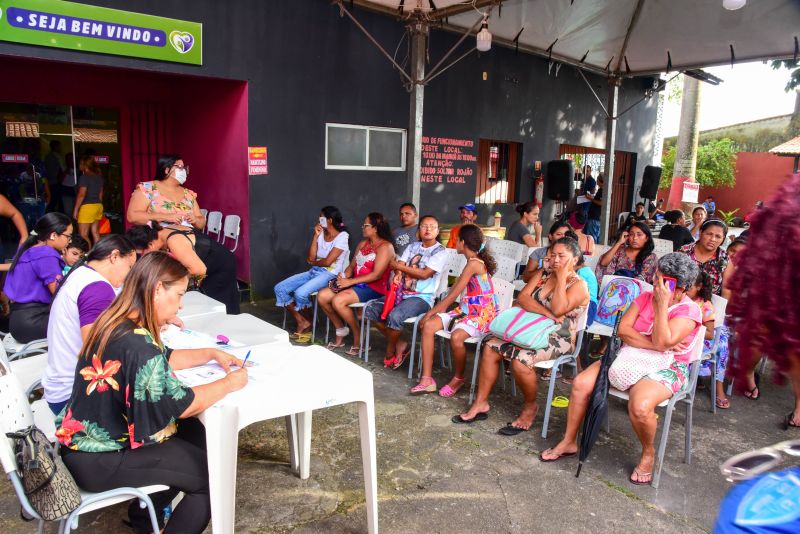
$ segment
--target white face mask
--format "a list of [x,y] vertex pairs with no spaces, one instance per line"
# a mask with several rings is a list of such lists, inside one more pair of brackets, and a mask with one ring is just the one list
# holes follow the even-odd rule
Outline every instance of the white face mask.
[[327,221],[325,217],[320,217],[319,219],[319,223],[322,228],[327,228]]
[[112,286],[115,296],[119,296],[123,288],[123,286],[121,286],[117,288]]
[[177,168],[175,172],[174,176],[178,183],[182,185],[184,184],[187,178],[187,174],[185,169]]

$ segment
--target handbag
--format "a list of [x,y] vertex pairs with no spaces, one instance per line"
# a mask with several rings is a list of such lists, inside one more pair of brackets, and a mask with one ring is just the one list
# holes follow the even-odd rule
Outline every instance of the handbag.
[[25,494],[34,510],[46,521],[51,521],[64,517],[77,508],[81,501],[80,492],[76,483],[59,456],[43,432],[34,425],[16,432],[5,434],[14,440],[14,451],[18,469]]
[[501,339],[522,348],[533,350],[539,350],[547,347],[550,334],[559,329],[560,325],[551,319],[537,313],[526,311],[518,307],[511,307],[498,314],[490,324],[489,329],[492,334]]
[[674,359],[674,353],[670,351],[658,351],[633,347],[626,345],[619,350],[616,358],[609,369],[608,376],[610,384],[618,390],[625,391],[649,374],[666,369],[671,365]]
[[330,280],[328,284],[328,288],[335,294],[338,294],[343,289],[339,287],[338,282],[338,278],[333,278],[335,279]]
[[640,282],[632,278],[615,278],[603,288],[599,296],[599,300],[594,318],[594,321],[612,328],[615,324],[617,316],[621,316],[625,313],[632,303],[642,292],[642,286]]

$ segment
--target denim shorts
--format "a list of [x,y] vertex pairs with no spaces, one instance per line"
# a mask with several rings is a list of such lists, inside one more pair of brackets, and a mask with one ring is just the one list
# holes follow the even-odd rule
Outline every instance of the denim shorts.
[[364,303],[371,300],[380,299],[384,296],[365,284],[358,284],[350,288],[358,297],[360,303]]

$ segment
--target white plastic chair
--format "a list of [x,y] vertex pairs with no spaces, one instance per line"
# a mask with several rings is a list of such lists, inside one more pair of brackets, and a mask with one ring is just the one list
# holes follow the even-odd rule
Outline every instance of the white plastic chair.
[[240,231],[241,218],[237,215],[227,215],[224,220],[223,230],[221,239],[221,243],[225,245],[225,239],[229,238],[234,240],[234,245],[230,252],[235,252],[238,246],[238,242]]
[[[693,407],[696,387],[703,350],[703,340],[705,336],[706,328],[701,326],[693,342],[689,365],[689,377],[683,389],[669,399],[660,403],[657,407],[666,407],[666,412],[664,417],[661,435],[652,474],[651,487],[658,489],[671,420],[676,405],[679,401],[686,405],[684,463],[691,464],[691,442]],[[609,390],[609,395],[627,401],[629,400],[629,392],[620,391],[612,387]]]
[[45,338],[34,340],[28,343],[23,343],[19,342],[9,333],[4,335],[2,343],[5,350],[10,360],[25,357],[29,355],[36,354],[47,351],[47,339]]
[[202,215],[206,220],[206,224],[204,226],[202,231],[205,232],[206,232],[207,228],[207,224],[208,210],[204,208],[201,208],[200,211]]
[[627,212],[621,212],[617,217],[617,231],[621,230],[624,224],[630,213],[630,212],[625,211]]
[[518,263],[518,260],[503,255],[493,254],[494,259],[497,265],[497,268],[493,278],[501,279],[513,283],[516,277],[516,267]]
[[588,267],[593,271],[595,270],[599,261],[599,256],[584,256],[584,264]]
[[717,413],[716,396],[716,373],[718,362],[718,351],[720,338],[724,325],[725,314],[728,301],[720,296],[712,295],[712,304],[714,308],[715,319],[714,324],[714,336],[711,347],[703,356],[703,361],[709,361],[711,368],[711,384],[710,389],[711,397],[712,413]]
[[[59,532],[65,534],[77,527],[78,517],[82,514],[135,498],[139,499],[140,506],[148,509],[154,533],[159,531],[155,510],[149,494],[170,489],[163,485],[153,485],[141,488],[123,487],[100,493],[90,493],[81,491],[81,504],[66,517],[59,520]],[[12,373],[0,377],[0,431],[4,437],[6,433],[24,429],[34,424],[34,418],[25,393],[16,375]],[[45,523],[32,507],[26,496],[17,468],[11,440],[0,437],[0,460],[24,511],[30,516],[38,520],[38,534],[43,532]]]
[[658,258],[660,258],[665,255],[673,252],[673,241],[657,238],[653,238],[654,244],[654,252]]
[[222,224],[223,216],[221,212],[217,211],[213,211],[208,213],[207,217],[206,230],[209,236],[213,233],[217,234],[217,241],[221,241],[222,231]]
[[526,245],[518,243],[514,241],[494,239],[487,242],[486,245],[487,250],[495,257],[502,255],[515,260],[515,263],[519,263],[522,261],[526,261],[526,253],[529,249]]
[[[460,276],[466,266],[467,260],[465,256],[459,253],[454,249],[447,249],[449,257],[445,267],[446,274],[444,278],[446,284],[449,277],[456,277]],[[444,290],[446,290],[446,286],[445,286]]]
[[584,338],[584,334],[588,320],[588,305],[577,318],[576,346],[573,352],[559,357],[555,359],[538,362],[534,366],[540,369],[550,369],[550,375],[547,399],[545,405],[542,433],[541,435],[544,440],[547,436],[552,401],[554,396],[557,377],[559,371],[563,365],[569,365],[573,368],[575,376],[577,373],[577,360],[580,354]]
[[608,250],[612,247],[608,245],[604,245],[597,243],[595,243],[594,250],[592,256],[600,257],[608,251]]

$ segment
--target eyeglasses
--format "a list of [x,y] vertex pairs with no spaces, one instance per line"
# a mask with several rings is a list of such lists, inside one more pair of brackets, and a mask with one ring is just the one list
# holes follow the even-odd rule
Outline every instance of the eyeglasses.
[[181,166],[177,165],[173,165],[172,168],[180,169],[184,169],[185,170],[187,175],[189,174],[190,169],[189,165],[185,165]]
[[373,225],[369,224],[362,224],[362,229],[365,229],[369,227],[373,227]]
[[73,237],[73,234],[59,233],[57,234],[59,235],[67,238],[69,242],[71,242]]
[[782,453],[792,456],[800,456],[800,439],[781,442],[772,446],[739,454],[730,458],[720,466],[721,472],[729,482],[752,478],[776,466],[781,461]]
[[434,225],[420,225],[419,228],[423,230],[437,230],[438,228],[438,226]]

